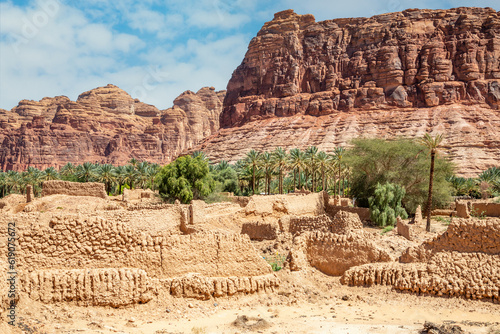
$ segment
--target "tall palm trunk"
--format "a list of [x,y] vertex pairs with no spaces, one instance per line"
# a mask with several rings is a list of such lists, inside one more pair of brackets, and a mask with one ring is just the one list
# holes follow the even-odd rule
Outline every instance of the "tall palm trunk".
[[298,185],[300,191],[301,189],[301,177],[300,166],[298,169]]
[[341,190],[341,183],[340,185],[341,179],[341,167],[339,162],[339,169],[338,180],[338,184],[339,196],[342,197]]
[[295,192],[296,186],[296,169],[294,169],[293,172],[293,188]]
[[255,196],[255,166],[253,166],[252,169],[252,192]]
[[323,167],[321,172],[322,174],[322,191],[325,191],[325,172]]
[[426,231],[430,233],[431,221],[431,214],[432,196],[433,184],[434,170],[435,154],[435,150],[431,150],[431,165],[430,170],[429,189],[427,205],[427,216]]

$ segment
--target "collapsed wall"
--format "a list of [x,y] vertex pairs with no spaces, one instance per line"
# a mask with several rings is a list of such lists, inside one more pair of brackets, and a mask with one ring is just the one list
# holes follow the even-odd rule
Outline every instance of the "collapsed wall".
[[94,197],[107,198],[105,187],[104,183],[88,182],[83,183],[55,180],[51,180],[49,181],[44,181],[42,184],[42,196],[46,196],[58,194],[73,196],[89,196]]
[[500,219],[491,219],[484,220],[467,220],[461,219],[451,224],[445,233],[417,247],[409,248],[400,258],[401,263],[381,264],[369,264],[349,269],[342,276],[340,283],[353,286],[389,285],[400,291],[441,296],[460,296],[472,299],[485,299],[500,303]]

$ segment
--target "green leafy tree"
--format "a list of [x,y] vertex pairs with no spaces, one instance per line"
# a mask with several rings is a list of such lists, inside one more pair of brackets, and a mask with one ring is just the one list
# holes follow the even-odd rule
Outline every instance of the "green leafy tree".
[[431,158],[430,171],[428,192],[428,196],[426,208],[427,220],[426,227],[426,231],[430,233],[431,221],[432,197],[433,182],[434,178],[435,159],[437,150],[439,146],[443,139],[443,136],[440,134],[438,134],[434,137],[427,133],[426,133],[420,141],[424,146],[428,148]]
[[[373,196],[377,184],[394,183],[405,188],[406,194],[402,202],[404,208],[409,212],[415,212],[417,206],[424,204],[427,198],[430,162],[425,153],[425,149],[413,141],[403,139],[388,141],[380,139],[357,139],[352,141],[353,147],[345,152],[344,159],[345,165],[350,167],[350,192],[360,206],[368,207],[368,198]],[[436,155],[435,166],[433,196],[433,204],[438,207],[443,207],[451,201],[452,187],[445,179],[453,174],[453,165],[448,161]]]
[[397,215],[404,219],[408,218],[407,212],[405,210],[402,206],[402,200],[405,196],[405,192],[404,188],[396,184],[387,183],[383,185],[379,184],[378,183],[375,189],[374,196],[369,198],[369,203],[371,214],[371,220],[381,227],[390,226],[395,226]]
[[238,176],[236,171],[227,161],[223,160],[218,164],[216,165],[214,169],[210,172],[213,178],[219,185],[220,191],[231,192],[238,195],[240,191],[238,185]]
[[127,170],[126,170],[125,166],[116,166],[114,170],[115,180],[118,184],[118,194],[121,194],[122,192],[122,186],[127,182],[128,174]]
[[195,157],[189,156],[183,156],[162,168],[156,178],[156,182],[161,196],[166,199],[177,199],[184,203],[188,203],[193,199],[200,199],[209,195],[215,190],[215,182],[209,172],[209,163],[199,155]]

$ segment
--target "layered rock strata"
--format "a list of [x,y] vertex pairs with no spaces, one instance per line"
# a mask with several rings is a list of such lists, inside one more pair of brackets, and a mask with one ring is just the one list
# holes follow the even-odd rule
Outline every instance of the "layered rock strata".
[[159,163],[166,163],[176,158],[182,151],[191,147],[217,131],[219,127],[219,117],[225,92],[206,87],[196,92],[186,91],[174,100],[174,105],[171,109],[162,110],[134,99],[124,91],[113,85],[106,85],[81,94],[75,102],[66,97],[45,98],[40,101],[22,101],[10,111],[0,110],[0,170],[22,170],[29,166],[44,168],[51,166],[60,167],[69,162],[76,164],[87,162],[111,163],[116,165],[124,164],[132,158]]
[[248,149],[271,150],[278,146],[303,148],[313,145],[330,152],[335,146],[345,146],[351,139],[359,137],[420,137],[427,132],[445,134],[444,150],[458,165],[460,175],[472,176],[497,163],[500,152],[500,60],[500,16],[492,8],[459,8],[447,10],[424,10],[414,9],[366,18],[339,19],[316,22],[312,15],[297,15],[291,10],[276,13],[272,21],[266,23],[250,43],[245,57],[228,84],[221,120],[222,131],[219,135],[208,139],[201,147],[214,159],[234,160],[241,158]]

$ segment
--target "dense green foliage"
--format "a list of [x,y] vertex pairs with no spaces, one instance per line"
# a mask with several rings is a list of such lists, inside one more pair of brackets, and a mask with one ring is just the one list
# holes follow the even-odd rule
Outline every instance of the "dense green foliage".
[[209,195],[215,190],[216,184],[209,171],[209,165],[207,160],[200,155],[194,156],[184,156],[177,159],[173,162],[163,167],[156,177],[156,182],[160,194],[163,198],[171,200],[177,199],[183,203],[188,203],[193,199],[200,199]]
[[[409,212],[414,212],[417,206],[423,204],[427,198],[429,176],[430,160],[428,155],[423,147],[409,140],[404,139],[389,141],[378,139],[358,139],[353,141],[354,147],[346,151],[344,159],[352,172],[351,177],[351,194],[362,206],[368,206],[368,198],[374,194],[377,184],[392,183],[405,187],[406,195],[402,202],[404,208]],[[446,177],[452,175],[453,167],[449,161],[437,156],[435,163],[433,198],[433,206],[441,207],[450,201],[451,185],[446,181]]]
[[398,216],[404,219],[408,218],[408,214],[402,206],[402,200],[405,195],[405,189],[397,184],[385,183],[384,185],[378,184],[375,189],[374,196],[369,198],[369,205],[371,213],[371,220],[381,227],[390,226],[394,226],[396,222],[396,217]]

